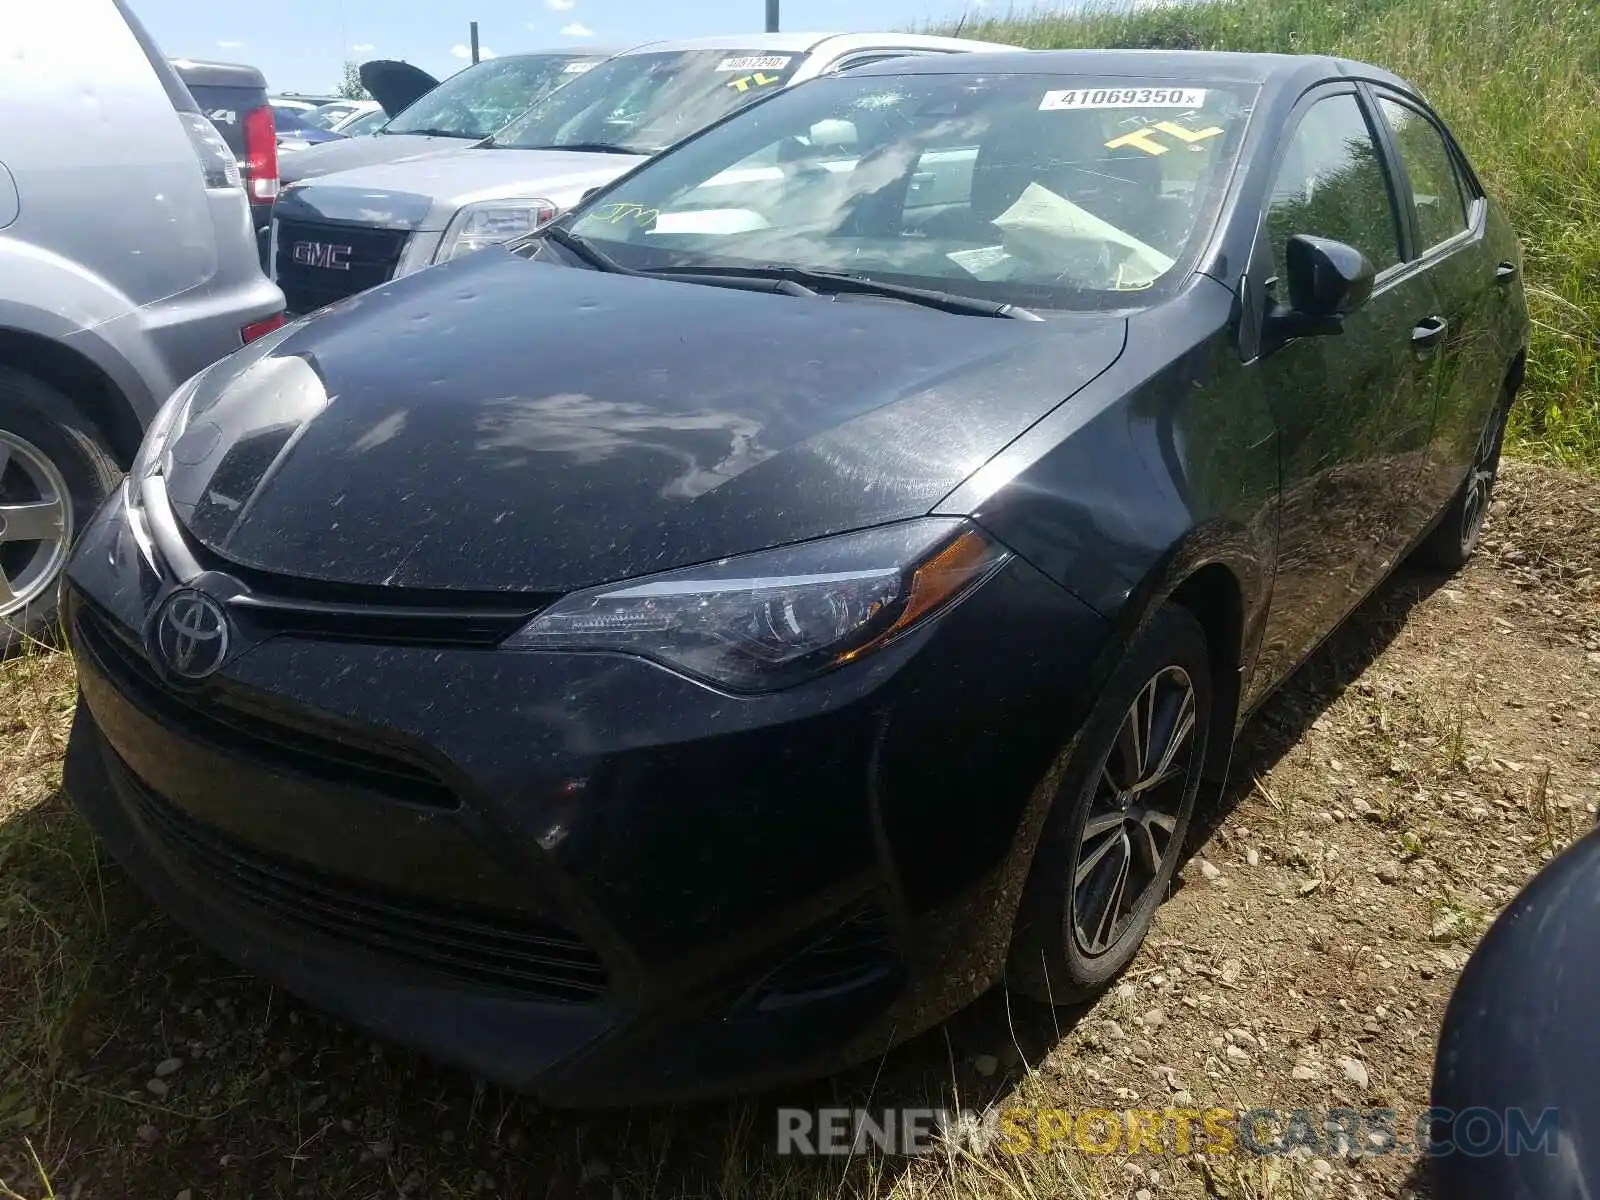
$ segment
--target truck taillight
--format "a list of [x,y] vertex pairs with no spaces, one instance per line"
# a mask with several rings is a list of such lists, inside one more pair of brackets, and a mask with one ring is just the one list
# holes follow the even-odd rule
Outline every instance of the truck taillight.
[[275,122],[271,108],[264,105],[246,113],[242,121],[244,137],[248,196],[252,204],[273,204],[279,192],[279,173]]

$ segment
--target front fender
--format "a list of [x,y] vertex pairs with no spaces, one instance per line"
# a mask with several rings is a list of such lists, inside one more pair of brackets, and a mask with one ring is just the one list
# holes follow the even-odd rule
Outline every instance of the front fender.
[[1243,618],[1241,659],[1251,658],[1273,578],[1279,484],[1276,430],[1269,410],[1242,387],[1232,331],[1234,294],[1203,276],[1171,302],[1130,318],[1127,350],[1112,368],[993,459],[941,503],[937,512],[971,516],[1039,569],[1110,620],[1124,642],[1132,637],[1149,614],[1198,569],[1214,562],[1224,565],[1238,582]]

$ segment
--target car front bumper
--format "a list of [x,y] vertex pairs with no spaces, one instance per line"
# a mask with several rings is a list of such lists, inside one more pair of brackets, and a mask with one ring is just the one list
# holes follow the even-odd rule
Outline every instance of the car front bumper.
[[1083,716],[1110,647],[1105,622],[1019,559],[934,623],[856,665],[768,697],[732,697],[631,657],[369,642],[280,634],[253,643],[198,689],[174,686],[151,666],[142,630],[170,585],[138,559],[119,500],[87,528],[70,567],[66,609],[82,690],[63,782],[68,794],[137,882],[180,922],[245,967],[382,1035],[559,1105],[586,1106],[726,1093],[817,1075],[869,1058],[956,1010],[997,980],[1057,758]]

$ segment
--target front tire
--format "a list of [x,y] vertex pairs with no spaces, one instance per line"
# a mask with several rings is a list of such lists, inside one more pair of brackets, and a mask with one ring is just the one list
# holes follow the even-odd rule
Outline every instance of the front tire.
[[117,484],[121,472],[92,426],[83,420],[68,397],[31,376],[0,365],[0,656],[9,655],[31,638],[47,637],[56,627],[59,581],[75,532]]
[[1023,896],[1007,969],[1008,987],[1056,1006],[1081,1001],[1103,989],[1134,957],[1167,890],[1182,853],[1203,770],[1212,710],[1212,684],[1205,632],[1189,611],[1171,605],[1161,608],[1124,657],[1084,725],[1061,779]]

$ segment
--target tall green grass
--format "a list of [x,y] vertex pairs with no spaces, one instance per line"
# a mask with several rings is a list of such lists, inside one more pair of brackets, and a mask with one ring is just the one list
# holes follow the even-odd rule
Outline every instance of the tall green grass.
[[1522,453],[1600,472],[1600,0],[1179,0],[1150,7],[1110,1],[1068,11],[1047,8],[966,19],[958,24],[962,35],[1034,47],[1161,47],[1335,54],[1379,64],[1415,82],[1452,127],[1492,194],[1501,201],[1524,241],[1527,286],[1534,324],[1527,383],[1514,418],[1513,439]]

